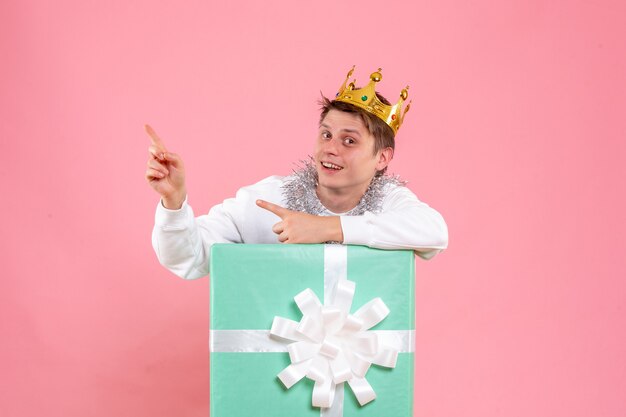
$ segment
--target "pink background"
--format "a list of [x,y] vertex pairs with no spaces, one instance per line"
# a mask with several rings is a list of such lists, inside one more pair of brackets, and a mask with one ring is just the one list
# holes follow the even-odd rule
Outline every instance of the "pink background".
[[0,143],[2,266],[0,289],[0,416],[206,416],[208,412],[208,279],[183,282],[158,265],[149,241],[157,197],[143,179],[149,141],[141,126],[150,122],[172,150],[185,157],[191,203],[199,214],[246,185],[271,174],[285,174],[313,148],[319,91],[332,95],[353,63],[362,81],[378,66],[383,67],[382,93],[393,98],[409,82],[413,106],[400,133],[392,171],[403,175],[417,195],[444,214],[450,229],[450,248],[430,262],[418,261],[415,408],[416,416],[569,416],[623,416],[626,411],[626,268],[624,263],[626,150],[626,8],[622,1],[439,1],[407,3],[372,1],[255,2],[45,1],[0,2]]

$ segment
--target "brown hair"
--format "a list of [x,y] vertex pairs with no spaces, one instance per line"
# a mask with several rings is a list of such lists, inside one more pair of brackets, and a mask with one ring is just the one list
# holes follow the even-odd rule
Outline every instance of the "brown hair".
[[[318,102],[321,107],[320,122],[320,126],[329,111],[332,109],[350,113],[355,113],[359,115],[369,132],[375,138],[374,148],[373,152],[375,156],[379,150],[389,148],[395,149],[395,135],[391,127],[378,117],[370,113],[365,110],[351,104],[335,100],[332,101],[322,95],[322,97]],[[390,105],[390,102],[376,91],[377,98],[386,105]]]

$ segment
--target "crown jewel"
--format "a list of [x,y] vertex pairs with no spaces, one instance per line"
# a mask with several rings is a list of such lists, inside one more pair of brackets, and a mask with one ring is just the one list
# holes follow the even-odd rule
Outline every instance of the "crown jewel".
[[403,110],[402,108],[403,104],[407,99],[409,86],[407,86],[401,91],[399,101],[394,105],[387,105],[380,101],[376,95],[375,85],[382,80],[381,68],[370,75],[370,81],[364,88],[356,89],[355,85],[356,79],[348,83],[349,80],[353,73],[355,66],[349,71],[343,84],[336,95],[335,100],[351,104],[363,109],[383,120],[396,133],[402,124],[405,116],[410,107],[410,101]]

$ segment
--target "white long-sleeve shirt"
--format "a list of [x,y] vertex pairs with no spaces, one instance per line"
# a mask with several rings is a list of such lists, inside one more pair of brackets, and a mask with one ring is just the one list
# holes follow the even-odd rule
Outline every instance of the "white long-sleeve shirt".
[[[215,243],[279,243],[278,237],[272,230],[272,226],[281,220],[276,215],[257,206],[256,199],[262,199],[282,206],[286,205],[281,187],[289,177],[271,176],[253,185],[241,188],[236,195],[213,207],[207,214],[196,217],[186,198],[180,210],[167,210],[160,201],[156,210],[152,241],[154,249],[161,264],[179,277],[193,279],[208,275],[210,248]],[[349,216],[327,210],[321,215],[339,215],[345,244],[361,245],[382,249],[412,249],[423,259],[429,259],[447,247],[448,233],[445,221],[438,212],[419,200],[407,187],[387,184],[380,214],[368,212],[360,216]]]

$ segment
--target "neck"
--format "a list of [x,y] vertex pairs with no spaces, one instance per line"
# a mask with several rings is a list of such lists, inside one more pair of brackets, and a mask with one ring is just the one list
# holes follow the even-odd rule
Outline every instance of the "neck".
[[335,213],[345,213],[356,207],[359,202],[367,190],[367,186],[359,190],[352,190],[348,191],[344,190],[331,189],[323,187],[318,184],[316,188],[316,193],[323,206]]

